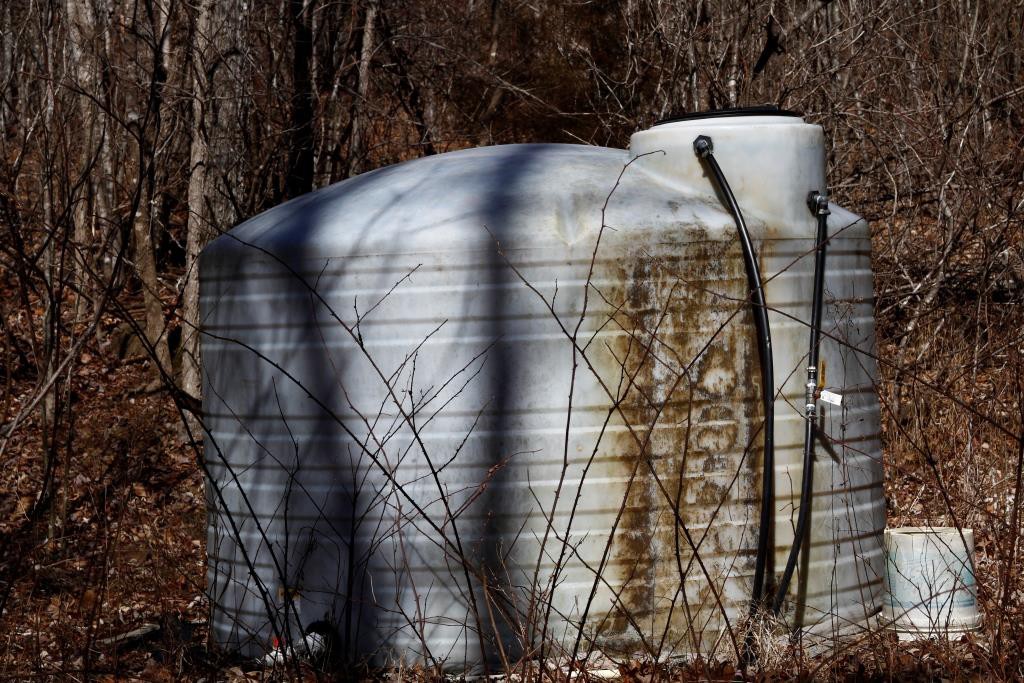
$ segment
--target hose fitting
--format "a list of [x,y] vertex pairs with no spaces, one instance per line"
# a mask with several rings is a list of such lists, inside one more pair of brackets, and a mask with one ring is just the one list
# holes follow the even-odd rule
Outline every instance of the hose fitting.
[[805,417],[810,420],[815,419],[817,411],[817,379],[818,367],[809,365],[807,368],[807,381],[805,387]]
[[713,143],[710,137],[704,135],[700,135],[694,140],[693,145],[694,151],[698,158],[704,159],[713,152]]
[[814,190],[809,193],[807,202],[809,210],[816,216],[825,216],[830,215],[829,204],[829,198],[827,194]]

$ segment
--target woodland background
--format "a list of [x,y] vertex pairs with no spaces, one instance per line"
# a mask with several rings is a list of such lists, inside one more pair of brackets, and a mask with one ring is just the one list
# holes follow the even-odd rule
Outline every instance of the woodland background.
[[[1020,572],[1024,395],[1024,3],[1019,0],[694,0],[449,0],[4,0],[0,10],[0,678],[139,676],[167,680],[239,671],[205,651],[204,496],[194,443],[198,386],[196,254],[214,235],[291,197],[383,165],[469,146],[542,141],[624,146],[630,133],[675,112],[769,103],[800,112],[826,129],[832,197],[872,221],[890,523],[956,524],[975,528],[984,632],[963,642],[900,649],[881,638],[820,659],[780,662],[781,672],[860,677],[895,675],[1012,678],[1024,675],[1024,572]],[[110,638],[147,624],[159,627],[118,644]]]

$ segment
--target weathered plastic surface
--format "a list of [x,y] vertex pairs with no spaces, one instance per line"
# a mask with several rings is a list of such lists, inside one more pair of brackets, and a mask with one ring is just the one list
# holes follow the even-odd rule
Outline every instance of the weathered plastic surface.
[[885,617],[888,624],[903,640],[934,637],[955,638],[982,626],[977,600],[977,589],[974,572],[974,545],[973,530],[950,527],[904,527],[885,530],[885,543],[887,551]]
[[[347,657],[380,664],[424,662],[455,670],[517,658],[545,640],[569,653],[578,647],[666,657],[701,652],[735,657],[732,630],[746,612],[754,559],[761,480],[759,375],[743,266],[732,220],[697,174],[671,176],[652,153],[636,160],[625,150],[563,145],[514,145],[455,152],[382,169],[305,196],[255,217],[207,247],[201,265],[210,514],[209,558],[214,637],[226,647],[257,655],[288,628],[321,620],[337,625]],[[791,589],[797,603],[787,618],[821,630],[846,629],[878,611],[882,592],[884,510],[874,363],[873,328],[868,232],[863,220],[834,207],[827,287],[826,382],[844,395],[844,406],[825,411],[829,444],[819,449],[809,555]],[[776,568],[781,570],[792,538],[800,480],[802,382],[811,293],[813,221],[773,223],[768,204],[750,210],[772,306],[777,401]],[[728,136],[723,128],[715,151],[731,179]]]

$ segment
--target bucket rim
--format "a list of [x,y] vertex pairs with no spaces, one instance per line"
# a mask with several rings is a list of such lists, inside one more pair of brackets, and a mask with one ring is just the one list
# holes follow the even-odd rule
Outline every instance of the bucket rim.
[[908,536],[917,535],[935,535],[953,533],[968,535],[973,535],[973,528],[961,528],[953,526],[908,526],[904,527],[885,528],[885,535],[904,535]]

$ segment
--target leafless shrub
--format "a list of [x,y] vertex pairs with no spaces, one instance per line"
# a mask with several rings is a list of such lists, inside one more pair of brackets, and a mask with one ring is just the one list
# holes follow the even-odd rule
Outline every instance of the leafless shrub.
[[[839,677],[851,671],[975,671],[1009,680],[1021,674],[1020,502],[1024,477],[1022,196],[1020,2],[780,2],[635,2],[622,4],[353,2],[211,3],[93,0],[41,3],[13,0],[0,7],[0,369],[0,452],[10,493],[2,501],[0,604],[8,637],[0,675],[117,672],[124,648],[95,648],[117,630],[160,621],[169,663],[134,661],[129,669],[188,670],[204,585],[192,541],[202,538],[198,410],[196,257],[206,240],[281,200],[376,166],[480,143],[550,140],[623,145],[630,132],[674,111],[771,102],[800,111],[827,128],[832,196],[872,220],[890,525],[927,522],[974,527],[984,631],[966,642],[899,647],[878,634],[866,634],[819,660],[795,654],[807,671]],[[485,631],[506,619],[525,642],[550,640],[530,603],[545,604],[557,579],[523,604],[495,590],[494,578],[456,560],[454,570],[483,586],[473,628]],[[657,321],[620,317],[640,359],[657,351]],[[155,596],[137,576],[140,561],[174,597]],[[454,557],[465,556],[441,519],[441,543]],[[569,324],[565,341],[582,360],[587,350]],[[417,512],[404,503],[383,536]],[[545,650],[544,658],[569,662],[579,653]],[[398,401],[408,418],[432,406]],[[573,546],[555,533],[550,540],[569,558]],[[686,387],[685,359],[676,359],[680,390]],[[379,501],[384,506],[404,500],[397,488]],[[169,526],[174,543],[153,532]]]

